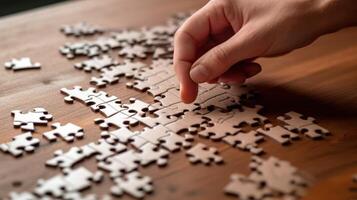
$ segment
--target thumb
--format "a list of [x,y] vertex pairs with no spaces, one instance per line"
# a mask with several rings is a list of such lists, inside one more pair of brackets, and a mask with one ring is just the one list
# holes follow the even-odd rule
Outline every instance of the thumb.
[[197,83],[201,83],[209,81],[217,78],[225,72],[233,65],[243,60],[259,56],[263,52],[260,47],[256,37],[251,33],[250,33],[249,29],[242,28],[239,32],[226,41],[216,46],[208,51],[197,60],[193,65],[190,72],[190,76],[193,81]]

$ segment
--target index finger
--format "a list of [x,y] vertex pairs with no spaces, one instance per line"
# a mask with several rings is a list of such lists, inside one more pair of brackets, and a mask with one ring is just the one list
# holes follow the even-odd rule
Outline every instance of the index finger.
[[180,91],[182,100],[186,103],[190,103],[194,101],[197,95],[198,89],[197,83],[193,82],[189,75],[192,65],[197,58],[198,48],[207,41],[210,32],[209,27],[209,20],[206,13],[206,6],[201,9],[192,15],[178,30],[175,35],[174,46],[174,66],[176,73],[178,79],[180,83]]

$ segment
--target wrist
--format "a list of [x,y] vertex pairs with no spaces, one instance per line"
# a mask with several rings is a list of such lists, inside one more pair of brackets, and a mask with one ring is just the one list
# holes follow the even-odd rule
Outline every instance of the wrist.
[[317,4],[316,4],[319,15],[319,19],[321,27],[323,34],[337,31],[343,28],[351,26],[357,26],[357,3],[353,0],[318,0]]

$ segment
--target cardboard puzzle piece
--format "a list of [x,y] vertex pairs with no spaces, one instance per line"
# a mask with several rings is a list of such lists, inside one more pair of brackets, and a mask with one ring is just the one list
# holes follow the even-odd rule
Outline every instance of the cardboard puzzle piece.
[[204,120],[201,115],[195,112],[186,112],[175,121],[174,121],[171,123],[165,125],[169,130],[175,133],[179,133],[185,131],[189,131],[193,128],[197,128],[201,126],[201,124],[205,122],[205,118]]
[[160,139],[164,137],[169,135],[169,131],[166,127],[161,125],[157,125],[156,127],[150,128],[147,127],[142,131],[138,134],[129,139],[133,140],[132,141],[131,144],[135,147],[139,149],[143,146],[148,143],[150,143],[156,146],[160,143]]
[[62,125],[59,123],[55,123],[51,125],[54,130],[43,133],[43,136],[47,139],[52,142],[57,140],[57,137],[60,137],[67,142],[73,142],[75,138],[80,139],[82,139],[84,136],[84,132],[83,128],[71,123],[67,123],[66,125]]
[[99,71],[104,68],[107,68],[114,65],[117,65],[118,63],[108,55],[104,55],[100,57],[95,57],[88,60],[82,61],[84,62],[76,63],[74,66],[75,68],[83,70],[86,72],[90,72],[93,70]]
[[316,124],[316,122],[315,118],[311,117],[307,117],[299,113],[293,111],[289,111],[291,112],[286,113],[282,116],[279,116],[277,119],[282,121],[288,124],[283,127],[291,131],[296,132],[302,133],[308,137],[314,139],[319,139],[324,137],[325,136],[330,134],[330,132],[326,129]]
[[107,85],[116,83],[119,81],[120,77],[124,76],[128,78],[131,78],[143,68],[147,67],[144,63],[140,62],[125,61],[123,64],[120,64],[106,68],[103,68],[100,70],[101,72],[99,77],[92,77],[90,83],[97,86],[98,87],[104,87]]
[[102,131],[101,133],[101,137],[106,140],[107,143],[113,144],[118,143],[118,142],[126,144],[130,142],[132,137],[137,135],[141,132],[137,131],[132,131],[126,127],[124,127],[111,131]]
[[186,148],[190,148],[194,139],[192,135],[186,134],[183,136],[181,136],[173,132],[169,132],[169,135],[166,136],[159,139],[160,143],[160,146],[172,152],[180,151],[181,147]]
[[250,168],[254,171],[250,176],[250,178],[256,181],[260,182],[264,184],[268,187],[274,190],[284,194],[293,194],[298,196],[302,195],[305,189],[306,189],[307,183],[299,173],[296,167],[292,166],[289,162],[280,160],[272,156],[265,160],[261,158],[254,156],[250,164]]
[[254,125],[262,124],[268,121],[268,120],[266,117],[259,114],[260,110],[264,109],[262,108],[264,107],[260,105],[256,105],[253,107],[242,106],[242,110],[240,111],[233,112],[233,116],[229,119],[228,118],[227,122],[239,126],[243,124],[247,124],[251,126],[256,126]]
[[101,94],[97,92],[96,89],[91,87],[85,90],[80,86],[74,86],[74,88],[72,89],[62,88],[61,91],[62,94],[67,95],[64,99],[66,103],[73,103],[74,101],[75,100],[85,103],[90,100],[93,96],[97,96]]
[[89,146],[85,145],[86,146],[78,147],[74,147],[70,148],[67,152],[63,152],[62,150],[58,150],[54,152],[54,158],[52,158],[46,161],[46,166],[56,167],[65,168],[70,168],[76,164],[96,153],[95,149],[90,148]]
[[204,124],[204,130],[199,132],[198,134],[203,137],[218,141],[225,137],[226,136],[230,135],[234,135],[241,130],[237,127],[235,122],[232,123],[232,120],[229,119],[235,116],[230,112],[223,112],[220,110],[213,110],[213,111],[206,114],[202,115],[202,118],[206,119],[207,123]]
[[[89,194],[85,196],[84,197],[81,193],[77,192],[69,192],[71,193],[67,193],[63,195],[63,199],[66,200],[97,200],[97,196],[93,194]],[[106,200],[104,198],[104,196],[102,200]]]
[[101,169],[110,172],[110,177],[113,178],[121,176],[122,174],[131,172],[134,170],[136,170],[139,165],[140,159],[137,153],[133,150],[129,150],[124,152],[123,152],[108,158],[106,160],[98,162],[97,166]]
[[112,194],[115,195],[120,196],[126,193],[134,197],[135,198],[144,198],[146,194],[148,194],[152,192],[153,191],[152,180],[151,178],[147,176],[143,176],[138,172],[132,172],[128,174],[123,178],[116,178],[114,181],[116,185],[114,185],[111,189]]
[[21,127],[21,129],[28,131],[34,131],[35,129],[35,125],[47,125],[48,122],[52,120],[53,116],[51,114],[50,115],[46,109],[37,107],[39,108],[35,108],[30,111],[26,112],[25,113],[19,110],[15,110],[11,112],[11,114],[14,118],[14,122],[13,123],[14,127]]
[[119,49],[118,55],[121,56],[126,57],[124,58],[129,59],[131,60],[137,58],[143,59],[146,58],[148,53],[149,53],[149,49],[144,46],[136,44],[132,46],[130,45],[128,45],[124,46],[120,51]]
[[87,145],[91,148],[94,149],[97,155],[96,158],[98,160],[102,160],[115,154],[118,153],[125,151],[127,149],[125,145],[119,143],[117,144],[110,144],[105,141],[106,140],[100,139],[96,142],[93,142]]
[[10,192],[9,196],[9,200],[38,200],[38,198],[33,194],[29,192]]
[[208,147],[205,145],[201,143],[198,143],[186,152],[186,154],[189,158],[189,161],[192,163],[196,163],[201,162],[207,165],[211,165],[209,164],[214,163],[218,164],[223,163],[223,161],[222,157],[218,155],[218,151],[216,148],[212,147]]
[[20,134],[12,138],[12,141],[11,141],[7,143],[0,144],[0,150],[1,150],[6,153],[8,153],[14,156],[15,157],[21,156],[24,152],[33,152],[38,145],[39,147],[40,141],[40,140],[36,138],[33,138],[32,133],[30,132],[27,132]]
[[119,128],[138,125],[139,121],[124,114],[120,112],[119,112],[107,118],[99,118],[95,119],[95,123],[98,124],[99,124],[100,128],[104,129],[108,129],[111,126],[115,126],[113,127]]
[[32,63],[31,59],[27,57],[23,57],[25,58],[15,59],[10,60],[12,61],[6,62],[5,61],[5,65],[4,63],[5,68],[10,70],[11,69],[15,71],[21,70],[34,69],[39,69],[41,68],[41,64],[39,63]]
[[294,140],[299,138],[299,135],[283,128],[284,127],[278,126],[274,126],[270,124],[267,124],[262,128],[257,129],[257,132],[267,136],[273,139],[283,145],[290,143]]
[[59,30],[67,36],[76,36],[74,37],[86,36],[103,33],[103,30],[97,26],[91,25],[85,22],[78,22],[78,23],[71,25],[63,25]]
[[140,160],[140,164],[143,166],[147,166],[152,163],[154,163],[161,167],[167,165],[168,161],[169,154],[170,152],[164,149],[160,148],[159,149],[156,145],[149,143],[147,143],[141,147],[139,151],[138,156]]
[[122,30],[124,31],[117,32],[112,34],[112,37],[119,42],[124,42],[128,44],[133,44],[141,42],[144,40],[143,35],[144,34],[140,31],[134,30]]
[[255,131],[251,131],[247,133],[239,132],[235,135],[230,135],[223,138],[223,141],[234,147],[238,148],[242,150],[247,150],[254,154],[259,154],[263,153],[263,149],[258,147],[258,143],[264,140],[264,137]]
[[102,176],[100,172],[94,173],[91,172],[84,167],[80,167],[72,170],[68,168],[64,170],[64,174],[59,174],[50,178],[46,180],[42,179],[38,180],[38,184],[34,191],[36,194],[41,196],[50,195],[56,198],[62,197],[65,193],[70,192],[78,192],[88,188],[91,186],[92,182],[99,182]]
[[101,132],[101,137],[105,139],[107,143],[114,144],[118,142],[123,143],[127,143],[131,141],[132,141],[131,138],[139,134],[141,134],[137,131],[132,131],[126,127],[122,127],[113,131],[105,131]]
[[224,189],[225,193],[236,196],[240,199],[243,200],[260,199],[264,199],[264,197],[269,196],[271,192],[269,189],[265,188],[259,183],[254,181],[243,175],[239,174],[232,174],[230,177],[230,183],[227,184]]
[[91,186],[91,182],[99,182],[101,181],[103,176],[102,172],[99,171],[95,173],[93,173],[85,168],[84,167],[80,167],[75,169],[71,169],[67,168],[63,170],[64,172],[63,178],[66,184],[65,189],[68,192],[72,192],[81,191],[90,187]]

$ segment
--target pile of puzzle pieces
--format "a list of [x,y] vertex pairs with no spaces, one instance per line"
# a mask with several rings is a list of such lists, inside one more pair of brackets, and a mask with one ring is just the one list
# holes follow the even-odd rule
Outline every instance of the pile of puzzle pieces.
[[[61,173],[45,180],[41,179],[32,192],[10,193],[9,199],[99,199],[96,195],[82,196],[81,191],[101,182],[107,173],[112,181],[110,193],[115,196],[130,195],[135,198],[143,198],[154,191],[153,182],[151,178],[140,173],[140,169],[151,165],[164,166],[169,164],[169,158],[179,151],[184,150],[189,162],[210,165],[225,163],[217,149],[195,141],[197,136],[226,144],[254,155],[250,167],[253,172],[248,176],[237,174],[231,175],[231,181],[224,189],[225,193],[235,195],[242,199],[298,199],[303,196],[308,184],[299,173],[290,163],[271,157],[264,159],[259,156],[270,151],[261,149],[259,143],[269,138],[283,145],[294,142],[303,136],[313,139],[324,138],[330,132],[318,125],[314,119],[292,111],[276,118],[283,126],[272,123],[262,112],[263,106],[254,103],[255,91],[245,85],[241,86],[221,84],[200,84],[198,99],[191,105],[182,103],[179,96],[179,86],[172,67],[173,35],[177,29],[189,15],[180,13],[171,18],[163,25],[107,33],[104,29],[84,23],[63,26],[61,30],[66,35],[82,38],[99,34],[98,38],[66,44],[60,48],[60,53],[70,59],[81,57],[88,57],[88,59],[74,64],[74,68],[90,73],[100,73],[90,79],[90,83],[98,88],[118,84],[121,79],[125,80],[127,88],[145,92],[153,97],[153,102],[145,102],[136,98],[131,98],[127,101],[92,87],[86,89],[79,86],[60,89],[66,103],[80,102],[89,107],[94,112],[98,112],[104,117],[93,120],[102,130],[101,139],[82,146],[74,146],[66,151],[60,149],[54,152],[53,157],[48,159],[45,166],[61,169]],[[19,157],[24,151],[33,151],[40,141],[31,134],[37,124],[46,125],[52,117],[47,111],[41,108],[37,108],[27,113],[14,110],[14,124],[29,132],[21,134],[9,142],[0,145],[0,150]],[[59,137],[68,142],[73,142],[76,138],[80,139],[84,137],[84,129],[72,123],[62,125],[57,122],[52,124],[53,130],[42,134],[48,141],[55,141]],[[83,160],[95,158],[97,165],[97,172],[92,172],[80,165]],[[117,60],[109,54],[116,50],[119,57]],[[134,131],[133,128],[139,124],[146,128]],[[242,126],[249,126],[248,132]],[[105,196],[101,199],[110,199],[110,196]]]

